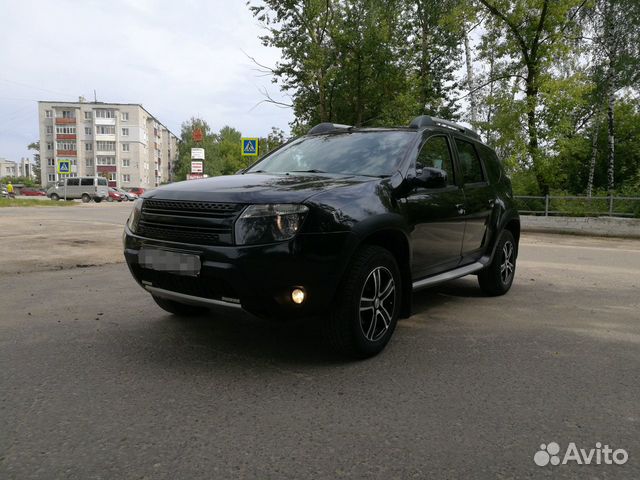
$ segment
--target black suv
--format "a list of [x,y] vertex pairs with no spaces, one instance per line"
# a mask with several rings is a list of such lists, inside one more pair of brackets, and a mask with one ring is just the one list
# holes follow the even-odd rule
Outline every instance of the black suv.
[[239,174],[171,184],[146,193],[135,205],[124,231],[125,258],[134,277],[164,310],[180,315],[200,314],[209,307],[241,308],[255,315],[275,319],[312,316],[322,318],[324,332],[334,347],[352,356],[365,357],[379,353],[389,341],[399,317],[410,316],[412,292],[469,274],[477,274],[480,288],[489,295],[504,295],[513,283],[520,230],[519,217],[513,201],[511,184],[494,151],[482,143],[477,134],[449,121],[423,116],[415,118],[408,128],[360,128],[324,123],[268,154]]

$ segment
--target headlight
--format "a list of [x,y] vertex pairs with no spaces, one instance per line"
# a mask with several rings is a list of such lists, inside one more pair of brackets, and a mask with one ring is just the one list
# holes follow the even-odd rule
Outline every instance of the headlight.
[[309,211],[307,206],[295,204],[273,204],[269,205],[252,205],[245,209],[235,223],[235,242],[239,245],[269,243],[291,239],[296,234],[303,221],[305,214]]
[[127,225],[130,230],[134,233],[136,232],[141,214],[143,199],[139,198],[140,199],[135,200],[132,210],[127,221]]

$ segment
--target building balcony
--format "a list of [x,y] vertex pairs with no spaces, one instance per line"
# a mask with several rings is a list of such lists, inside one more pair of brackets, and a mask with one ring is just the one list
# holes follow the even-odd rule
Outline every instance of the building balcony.
[[71,157],[69,156],[76,157],[77,155],[77,151],[75,150],[57,150],[57,156],[60,157]]
[[76,134],[57,134],[56,137],[57,140],[76,140]]
[[116,123],[116,119],[114,118],[110,118],[96,117],[93,122],[97,125],[115,125]]
[[57,117],[56,119],[55,117],[55,124],[58,125],[62,125],[75,124],[76,122],[76,117],[70,118]]

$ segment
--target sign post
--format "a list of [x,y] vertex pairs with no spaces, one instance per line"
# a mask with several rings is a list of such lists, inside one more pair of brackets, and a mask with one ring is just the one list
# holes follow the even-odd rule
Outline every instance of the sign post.
[[241,138],[242,148],[242,156],[258,156],[258,138],[253,137]]
[[[57,171],[59,175],[69,175],[71,172],[71,161],[67,159],[58,159],[57,166]],[[67,199],[67,183],[65,180],[64,185],[64,196],[65,202]]]

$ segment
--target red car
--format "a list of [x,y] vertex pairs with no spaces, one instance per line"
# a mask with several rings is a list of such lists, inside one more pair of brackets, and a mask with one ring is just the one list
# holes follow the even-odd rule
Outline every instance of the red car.
[[139,196],[141,196],[145,191],[145,189],[140,187],[133,187],[126,189],[131,193],[133,193]]
[[20,195],[27,196],[47,196],[46,191],[34,188],[26,187],[20,190]]
[[116,201],[120,202],[124,200],[125,198],[124,194],[123,194],[119,192],[113,188],[110,187],[108,193],[107,201],[110,202]]

